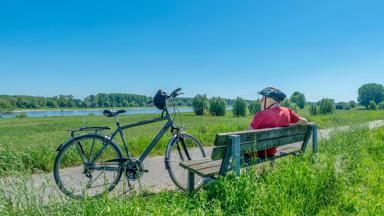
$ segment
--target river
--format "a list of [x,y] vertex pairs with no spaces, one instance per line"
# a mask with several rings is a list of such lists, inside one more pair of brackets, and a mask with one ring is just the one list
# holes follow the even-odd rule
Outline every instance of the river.
[[[29,117],[40,117],[63,116],[73,116],[96,115],[102,115],[103,109],[98,110],[94,109],[80,109],[78,110],[36,110],[18,111],[2,115],[2,118],[14,118],[18,115],[24,113]],[[158,109],[154,108],[130,108],[126,109],[127,112],[122,114],[122,115],[145,114],[149,114],[160,113],[162,112]],[[181,107],[183,108],[178,108],[180,112],[191,112],[193,111],[191,107]],[[174,109],[170,108],[169,108],[170,113]],[[114,109],[112,110],[118,110],[118,108]]]

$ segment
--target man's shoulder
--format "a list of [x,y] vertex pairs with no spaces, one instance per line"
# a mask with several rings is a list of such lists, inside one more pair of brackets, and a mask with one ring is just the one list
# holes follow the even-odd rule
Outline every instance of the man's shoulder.
[[293,110],[291,108],[282,106],[280,106],[276,107],[277,110],[285,112],[292,112]]

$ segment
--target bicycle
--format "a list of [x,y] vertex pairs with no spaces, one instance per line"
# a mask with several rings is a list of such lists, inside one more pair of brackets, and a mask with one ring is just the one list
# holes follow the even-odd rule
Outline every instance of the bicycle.
[[[84,127],[70,131],[71,138],[57,148],[57,154],[55,159],[53,172],[55,181],[57,185],[63,193],[72,198],[82,198],[86,196],[99,196],[112,191],[119,182],[124,172],[129,186],[131,181],[140,179],[146,170],[144,169],[143,162],[164,134],[170,129],[172,136],[167,145],[165,156],[165,166],[172,180],[177,187],[182,190],[187,190],[187,171],[179,166],[179,162],[189,160],[204,159],[206,155],[203,147],[199,140],[191,135],[185,132],[183,127],[175,127],[173,118],[169,112],[166,104],[166,100],[182,94],[180,87],[168,95],[166,95],[163,110],[160,117],[141,121],[125,125],[121,125],[117,117],[120,114],[126,112],[125,110],[112,111],[104,109],[103,114],[107,117],[115,117],[117,128],[112,132],[110,136],[105,136],[99,133],[99,131],[110,130],[110,127]],[[141,155],[137,158],[133,158],[130,153],[123,132],[124,129],[166,120],[167,121],[163,127],[157,134]],[[114,139],[119,134],[125,151],[125,156],[123,156],[122,150]],[[198,189],[202,184],[204,179],[200,178],[195,180],[195,188]],[[79,165],[76,167],[61,169],[72,165]],[[175,111],[174,114],[180,115],[174,106]],[[79,135],[78,132],[88,132]],[[69,177],[64,174],[71,174]]]

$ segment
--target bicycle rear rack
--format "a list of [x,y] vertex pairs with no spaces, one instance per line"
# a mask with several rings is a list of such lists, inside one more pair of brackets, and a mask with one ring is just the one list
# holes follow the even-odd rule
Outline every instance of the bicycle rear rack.
[[69,130],[72,138],[74,137],[76,132],[85,131],[93,131],[97,134],[98,131],[105,130],[109,130],[112,128],[105,126],[92,126],[90,127],[81,127],[83,128]]

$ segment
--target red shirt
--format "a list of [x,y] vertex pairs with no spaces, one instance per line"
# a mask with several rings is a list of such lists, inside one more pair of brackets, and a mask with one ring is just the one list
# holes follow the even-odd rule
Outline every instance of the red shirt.
[[[283,107],[277,106],[279,107],[273,107],[263,111],[257,112],[254,117],[250,125],[253,129],[259,129],[279,127],[289,126],[291,124],[296,123],[299,121],[300,117],[293,111],[289,108]],[[273,156],[276,154],[277,149],[275,148],[272,148],[261,151],[258,151],[257,154],[258,157]]]

